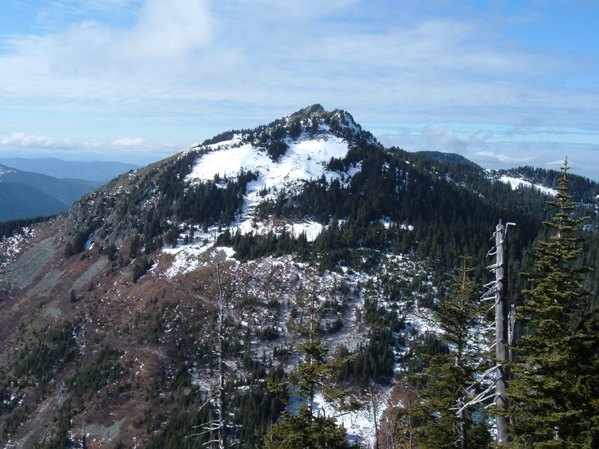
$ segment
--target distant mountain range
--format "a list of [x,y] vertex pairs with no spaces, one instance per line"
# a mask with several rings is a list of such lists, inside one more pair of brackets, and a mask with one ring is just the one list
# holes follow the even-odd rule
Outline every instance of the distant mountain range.
[[138,168],[137,166],[127,163],[111,161],[95,161],[91,162],[77,161],[67,161],[56,158],[37,158],[33,159],[16,157],[17,158],[0,158],[0,164],[2,164],[19,170],[38,173],[56,178],[74,178],[102,184],[127,171]]
[[60,179],[42,174],[23,171],[0,164],[0,221],[12,220],[16,219],[55,214],[65,211],[75,200],[99,187],[102,183],[76,179]]

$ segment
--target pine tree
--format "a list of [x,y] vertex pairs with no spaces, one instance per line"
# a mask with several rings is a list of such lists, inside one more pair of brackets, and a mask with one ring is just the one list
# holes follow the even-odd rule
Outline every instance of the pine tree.
[[441,337],[448,344],[449,353],[431,356],[428,367],[423,376],[424,389],[419,392],[420,401],[415,407],[415,415],[423,423],[416,429],[416,438],[421,448],[487,448],[489,443],[489,436],[482,419],[482,412],[478,411],[478,422],[473,420],[473,407],[464,407],[464,390],[474,383],[476,368],[474,357],[479,350],[473,340],[475,330],[481,314],[480,305],[474,282],[468,275],[467,258],[464,257],[460,273],[454,280],[452,293],[440,303],[435,313],[435,318],[441,330]]
[[318,299],[315,291],[310,291],[302,298],[298,298],[298,304],[302,309],[303,316],[298,332],[304,341],[297,346],[303,358],[296,370],[288,376],[287,383],[292,394],[298,394],[306,400],[305,404],[300,406],[296,414],[285,412],[282,417],[281,421],[271,426],[268,430],[264,440],[264,449],[349,449],[355,447],[348,442],[345,429],[337,425],[334,417],[321,416],[316,409],[315,397],[318,392],[322,393],[325,400],[330,401],[341,399],[346,393],[332,387],[332,381],[336,376],[339,369],[349,359],[327,359],[328,350],[322,339],[322,329],[319,317]]
[[544,223],[547,237],[537,243],[534,253],[535,264],[533,273],[523,275],[532,285],[523,292],[526,296],[525,304],[518,308],[516,317],[525,327],[525,335],[521,336],[515,348],[516,360],[513,366],[514,379],[508,386],[507,392],[514,424],[514,442],[519,447],[548,448],[586,448],[599,447],[599,323],[596,311],[591,313],[588,291],[584,287],[584,278],[589,268],[582,266],[581,233],[582,219],[572,217],[575,205],[568,189],[568,165],[565,161],[556,198],[548,203],[557,209],[551,220]]
[[333,418],[322,417],[312,415],[307,407],[301,407],[297,414],[293,415],[285,412],[281,421],[269,428],[264,440],[264,449],[350,449],[355,447],[348,442],[346,433],[344,428],[338,426]]

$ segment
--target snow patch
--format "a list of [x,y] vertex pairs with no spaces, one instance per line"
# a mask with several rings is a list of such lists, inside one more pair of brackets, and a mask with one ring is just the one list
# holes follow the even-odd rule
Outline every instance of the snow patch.
[[[241,171],[256,173],[257,179],[247,184],[242,210],[237,220],[228,229],[230,233],[266,235],[270,232],[279,235],[285,232],[296,238],[302,235],[310,242],[314,241],[326,226],[309,220],[298,222],[271,219],[266,222],[254,219],[254,211],[257,205],[267,200],[275,200],[280,193],[291,193],[300,188],[303,182],[319,179],[324,176],[328,183],[337,180],[346,182],[362,169],[360,163],[351,167],[344,173],[327,170],[327,166],[332,158],[343,159],[350,149],[346,140],[329,135],[307,140],[286,140],[288,148],[278,161],[274,162],[264,149],[258,148],[244,141],[242,135],[235,135],[232,139],[212,144],[192,148],[188,151],[205,151],[200,153],[191,172],[184,180],[191,185],[203,182],[212,182],[217,178],[235,178]],[[194,236],[193,242],[165,250],[164,252],[174,255],[173,265],[164,273],[170,277],[197,269],[200,257],[213,247],[220,233],[224,232],[226,228],[217,229],[212,228],[209,232]]]
[[344,158],[349,150],[347,142],[341,138],[329,136],[325,138],[295,142],[287,140],[289,147],[285,153],[278,162],[274,162],[264,150],[247,143],[243,144],[239,137],[232,140],[209,146],[210,152],[199,157],[192,171],[185,179],[190,183],[213,180],[216,175],[223,177],[233,177],[242,171],[251,171],[260,175],[259,180],[251,184],[251,191],[255,192],[265,189],[271,189],[294,185],[301,181],[316,179],[326,173],[326,166],[331,158]]
[[224,252],[227,258],[231,259],[234,254],[233,248],[225,247],[214,247],[210,244],[192,244],[174,248],[167,248],[162,250],[166,253],[175,255],[173,261],[170,267],[164,273],[167,278],[172,278],[178,275],[189,273],[209,263],[206,256],[209,251],[220,251]]
[[504,175],[499,178],[500,182],[510,185],[513,191],[519,188],[533,188],[540,191],[545,194],[553,196],[556,196],[558,192],[556,189],[549,188],[539,184],[534,184],[530,182],[520,178],[511,177],[506,175]]
[[31,240],[35,235],[35,230],[29,227],[24,227],[19,231],[15,232],[12,236],[6,237],[2,237],[0,240],[0,269],[10,265],[22,251],[26,242]]
[[84,250],[87,251],[93,249],[94,245],[93,233],[91,233],[88,238],[84,245]]
[[[338,425],[342,426],[346,429],[349,439],[353,443],[358,443],[362,447],[373,447],[376,439],[374,423],[374,412],[368,407],[364,407],[354,411],[348,412],[337,409],[334,405],[325,401],[323,396],[320,392],[315,395],[314,401],[316,414],[327,417],[334,417]],[[386,401],[389,393],[381,395],[385,397],[384,403],[378,404],[376,416],[377,422],[381,422],[382,415],[386,407]]]

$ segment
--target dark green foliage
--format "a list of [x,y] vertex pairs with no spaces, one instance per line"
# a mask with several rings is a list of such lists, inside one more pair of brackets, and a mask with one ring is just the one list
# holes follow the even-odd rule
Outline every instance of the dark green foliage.
[[146,274],[148,270],[152,267],[153,261],[145,257],[143,257],[136,260],[133,267],[132,276],[132,280],[135,284],[142,276]]
[[428,158],[432,160],[445,163],[449,163],[466,166],[480,168],[478,165],[465,158],[465,157],[456,153],[447,153],[436,151],[420,151],[415,153]]
[[408,381],[415,389],[424,388],[424,380],[421,375],[428,367],[432,356],[448,354],[449,350],[447,344],[440,339],[433,333],[427,333],[422,336],[416,336],[411,342],[409,351],[400,360],[401,365],[408,371]]
[[351,361],[341,368],[339,380],[354,386],[358,385],[363,387],[368,385],[373,381],[379,384],[388,384],[393,378],[393,371],[395,364],[395,358],[393,350],[397,343],[390,329],[378,328],[380,329],[370,331],[368,337],[368,344],[360,348]]
[[403,324],[398,318],[397,312],[380,307],[373,301],[366,299],[364,305],[364,311],[363,320],[370,325],[367,344],[361,346],[352,359],[340,369],[339,380],[345,383],[365,387],[373,382],[380,384],[388,384],[393,378],[395,363],[394,349],[398,347],[400,343],[393,333],[399,333],[403,328]]
[[[426,387],[419,392],[419,401],[411,411],[415,426],[416,439],[421,449],[454,448],[458,449],[463,447],[485,449],[491,447],[491,439],[483,414],[477,415],[475,420],[471,411],[465,411],[463,419],[456,414],[456,403],[463,390],[459,390],[471,377],[467,370],[454,364],[452,355],[433,356],[429,361],[428,372],[426,376]],[[462,442],[462,430],[467,434],[467,441],[464,446]]]
[[123,376],[125,371],[124,367],[119,364],[117,360],[123,353],[114,349],[103,347],[92,364],[87,364],[78,370],[74,375],[67,379],[66,384],[70,391],[75,395],[84,399],[88,398],[110,382],[115,382]]
[[85,248],[85,244],[93,231],[93,228],[88,228],[76,232],[71,241],[66,244],[64,252],[65,257],[70,257],[77,254],[81,253]]
[[279,336],[279,332],[275,327],[271,326],[265,326],[264,328],[259,331],[259,336],[261,340],[266,341],[272,341],[276,340]]
[[266,151],[273,161],[278,161],[286,152],[289,146],[285,142],[276,140],[271,142],[266,145]]
[[264,447],[272,449],[279,448],[349,448],[345,429],[337,425],[334,419],[317,416],[314,400],[317,392],[321,392],[326,401],[345,400],[348,393],[338,389],[334,384],[340,369],[350,361],[350,357],[327,358],[328,350],[322,339],[323,331],[321,322],[322,310],[315,291],[308,290],[301,293],[297,300],[299,308],[296,312],[296,319],[299,324],[296,330],[301,340],[297,347],[302,357],[302,361],[293,372],[288,375],[286,380],[277,386],[276,391],[285,391],[283,385],[291,392],[302,397],[307,402],[300,407],[296,414],[283,413],[281,421],[270,426],[264,440]]
[[275,384],[281,382],[284,377],[284,373],[281,368],[273,369],[265,381],[256,381],[252,382],[246,392],[235,399],[236,414],[235,421],[239,428],[238,440],[235,446],[250,449],[258,446],[259,442],[261,442],[268,427],[279,418],[285,407],[286,394],[281,392],[273,391],[268,388],[267,384]]
[[[583,255],[583,264],[586,266],[597,266],[599,263],[599,233],[599,229],[594,232],[583,232],[584,240],[582,243]],[[599,309],[599,269],[595,269],[587,273],[585,279],[585,286],[590,292],[591,310],[595,310]]]
[[[510,237],[516,256],[537,236],[540,221],[544,215],[544,195],[531,189],[513,192],[508,185],[490,182],[479,167],[431,160],[423,156],[392,149],[388,151],[366,145],[352,147],[345,159],[332,159],[328,165],[342,173],[360,163],[361,169],[346,183],[336,179],[328,183],[324,178],[309,181],[302,191],[292,196],[280,195],[276,200],[263,203],[260,208],[262,218],[270,215],[301,220],[307,217],[329,226],[311,246],[323,257],[323,268],[352,263],[352,249],[363,248],[402,252],[415,251],[418,255],[440,260],[439,270],[446,270],[466,248],[482,266],[486,251],[488,237],[487,232],[500,218],[519,223]],[[383,226],[383,222],[395,223]]]
[[227,131],[219,134],[209,139],[204,140],[201,145],[212,145],[221,142],[227,141],[232,139],[236,134],[240,134],[246,131],[238,130],[230,130],[232,131]]
[[55,216],[44,216],[42,217],[38,217],[26,219],[13,220],[9,221],[0,222],[0,238],[5,237],[9,237],[16,234],[21,233],[22,228],[30,226],[35,224],[42,223],[48,221]]
[[164,171],[158,182],[158,189],[160,193],[160,200],[152,219],[157,220],[156,225],[148,235],[149,239],[154,237],[164,230],[160,226],[168,217],[175,218],[179,221],[191,220],[204,227],[219,223],[227,224],[233,220],[243,203],[243,197],[248,183],[257,179],[257,175],[251,172],[241,171],[234,180],[224,180],[218,179],[213,182],[203,182],[189,186],[182,181],[186,175],[191,172],[197,153],[190,152]]
[[301,407],[296,415],[284,413],[281,421],[270,427],[264,439],[263,449],[349,449],[355,447],[348,442],[347,435],[344,428],[338,426],[333,418],[319,417],[314,417],[307,407]]
[[218,245],[231,245],[235,251],[237,258],[242,261],[250,260],[270,255],[279,256],[285,254],[294,253],[298,255],[298,259],[302,260],[306,258],[310,248],[304,233],[296,238],[284,231],[278,235],[271,231],[264,235],[256,235],[252,233],[243,235],[237,232],[233,237],[227,231],[220,236],[217,242]]
[[203,426],[210,421],[212,412],[209,403],[202,407],[202,398],[195,394],[191,394],[186,398],[180,400],[170,414],[167,424],[156,434],[151,437],[146,446],[147,449],[199,449],[205,447],[207,442],[210,441],[210,434],[203,431]]
[[59,412],[55,416],[53,422],[53,427],[50,435],[46,436],[34,445],[34,449],[68,449],[72,447],[72,443],[69,437],[70,421],[70,417],[66,408],[61,408]]
[[129,258],[134,259],[139,255],[141,247],[141,240],[138,234],[135,234],[132,239],[129,246]]
[[[560,183],[560,179],[562,175],[559,171],[527,166],[504,170],[499,170],[497,174],[507,174],[514,177],[523,178],[532,183],[554,188],[558,188]],[[599,193],[599,184],[585,177],[569,174],[568,190],[574,201],[585,203],[593,203]]]
[[[108,206],[98,210],[95,216],[82,215],[80,227],[88,230],[88,223],[95,223],[96,233],[101,237],[118,229],[124,230],[129,237],[134,239],[131,243],[130,259],[137,257],[143,245],[145,254],[150,254],[160,248],[165,240],[172,244],[178,232],[178,224],[188,221],[205,229],[216,224],[228,224],[233,220],[243,204],[243,197],[248,183],[256,179],[256,174],[242,171],[232,179],[221,178],[217,175],[213,181],[189,184],[185,179],[191,172],[196,160],[202,153],[198,150],[185,153],[161,167],[157,165],[140,174],[128,195],[104,198],[103,202]],[[102,223],[102,213],[109,213],[116,210],[116,221],[109,223]],[[69,253],[75,251],[70,247]],[[107,245],[113,242],[102,242]]]
[[[203,433],[203,428],[215,415],[212,402],[206,402],[206,398],[196,388],[191,386],[186,359],[194,342],[190,339],[180,346],[179,354],[171,354],[176,363],[175,372],[158,380],[156,385],[152,388],[149,397],[150,402],[160,408],[169,407],[163,416],[147,416],[147,428],[157,430],[148,443],[148,448],[201,448],[210,438],[209,433]],[[247,381],[249,388],[242,388],[233,382],[226,385],[227,396],[231,402],[232,418],[230,433],[230,438],[235,441],[235,446],[244,449],[254,449],[262,439],[267,427],[277,419],[284,408],[286,393],[281,391],[271,391],[266,385],[280,383],[285,375],[281,368],[271,368],[268,374],[265,366],[249,357],[244,367],[250,372]],[[201,361],[204,349],[198,353]]]
[[54,377],[55,373],[76,357],[78,353],[77,346],[73,333],[74,329],[72,323],[66,323],[56,329],[50,329],[40,336],[32,343],[26,344],[16,355],[12,372],[15,377],[21,379],[28,379],[36,385],[40,386],[44,386]]
[[513,439],[523,447],[546,448],[562,447],[575,448],[591,448],[599,445],[599,366],[599,317],[596,310],[591,309],[592,300],[584,286],[585,275],[590,270],[582,264],[581,220],[573,217],[574,204],[568,189],[568,167],[565,163],[557,197],[549,203],[557,210],[551,220],[544,223],[547,233],[536,245],[534,272],[525,275],[531,286],[524,291],[526,298],[525,304],[517,308],[517,317],[521,322],[525,331],[515,349],[517,358],[513,366],[514,380],[508,384],[508,397],[511,401],[511,412],[514,418]]
[[439,305],[434,314],[441,331],[441,337],[448,345],[449,351],[444,354],[426,356],[426,368],[420,377],[419,401],[414,407],[413,412],[419,423],[416,429],[416,438],[422,449],[431,448],[485,448],[489,447],[490,439],[484,420],[484,409],[479,405],[466,408],[460,414],[456,411],[468,401],[465,390],[474,384],[477,374],[477,359],[480,355],[477,347],[473,341],[477,332],[476,325],[480,323],[482,312],[474,282],[468,274],[467,260],[464,256],[463,267],[454,279],[451,292]]
[[116,261],[118,259],[119,253],[114,243],[109,243],[109,244],[102,248],[101,252],[108,257],[108,259],[112,262]]
[[[224,188],[214,183],[202,183],[194,186],[187,191],[184,196],[180,197],[175,204],[175,210],[177,214],[182,220],[191,219],[203,226],[207,226],[219,222],[227,224],[233,220],[236,213],[242,205],[243,195],[245,192],[245,184],[242,185],[235,182],[228,182]],[[245,174],[240,176],[245,178]]]

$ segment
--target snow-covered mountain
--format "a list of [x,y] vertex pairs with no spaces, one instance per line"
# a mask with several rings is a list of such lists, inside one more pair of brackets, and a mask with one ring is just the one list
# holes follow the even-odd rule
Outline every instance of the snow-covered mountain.
[[[281,121],[255,131],[235,133],[229,140],[219,141],[191,148],[188,152],[198,153],[192,171],[186,176],[185,181],[192,185],[198,183],[218,180],[217,185],[224,186],[227,179],[233,178],[242,172],[252,173],[256,178],[247,184],[244,195],[244,204],[239,219],[238,227],[245,233],[255,230],[255,207],[265,201],[274,200],[281,194],[289,195],[299,192],[306,181],[313,181],[323,178],[330,184],[334,179],[347,184],[353,175],[360,170],[360,162],[355,163],[343,170],[334,170],[329,166],[332,159],[342,160],[347,157],[351,145],[357,140],[364,137],[364,132],[348,113],[343,111],[334,111],[328,114],[319,104],[305,109]],[[373,145],[379,145],[372,136],[366,135],[366,140]],[[316,236],[312,232],[309,239],[313,241]],[[276,155],[272,149],[273,145],[277,147]],[[299,234],[294,227],[294,234]]]
[[[477,266],[485,267],[489,239],[499,218],[519,225],[510,231],[515,262],[538,233],[547,197],[533,189],[512,189],[475,165],[451,158],[384,148],[346,112],[314,105],[255,129],[229,131],[157,163],[122,175],[76,202],[64,215],[23,229],[13,226],[0,231],[0,447],[50,447],[53,441],[68,441],[72,447],[104,447],[201,448],[205,440],[188,437],[208,420],[206,397],[216,382],[214,352],[218,298],[226,298],[225,365],[232,439],[242,448],[257,447],[266,427],[296,398],[266,388],[281,381],[302,361],[297,347],[303,338],[300,327],[307,321],[306,298],[314,299],[325,343],[332,357],[353,354],[352,362],[337,379],[352,390],[352,401],[365,404],[372,387],[379,393],[378,423],[413,392],[406,391],[405,374],[413,368],[417,348],[440,347],[430,310],[446,295],[448,277],[466,248]],[[374,415],[365,408],[340,418],[354,440],[366,447],[374,440]],[[320,401],[319,408],[329,416],[339,408]]]

